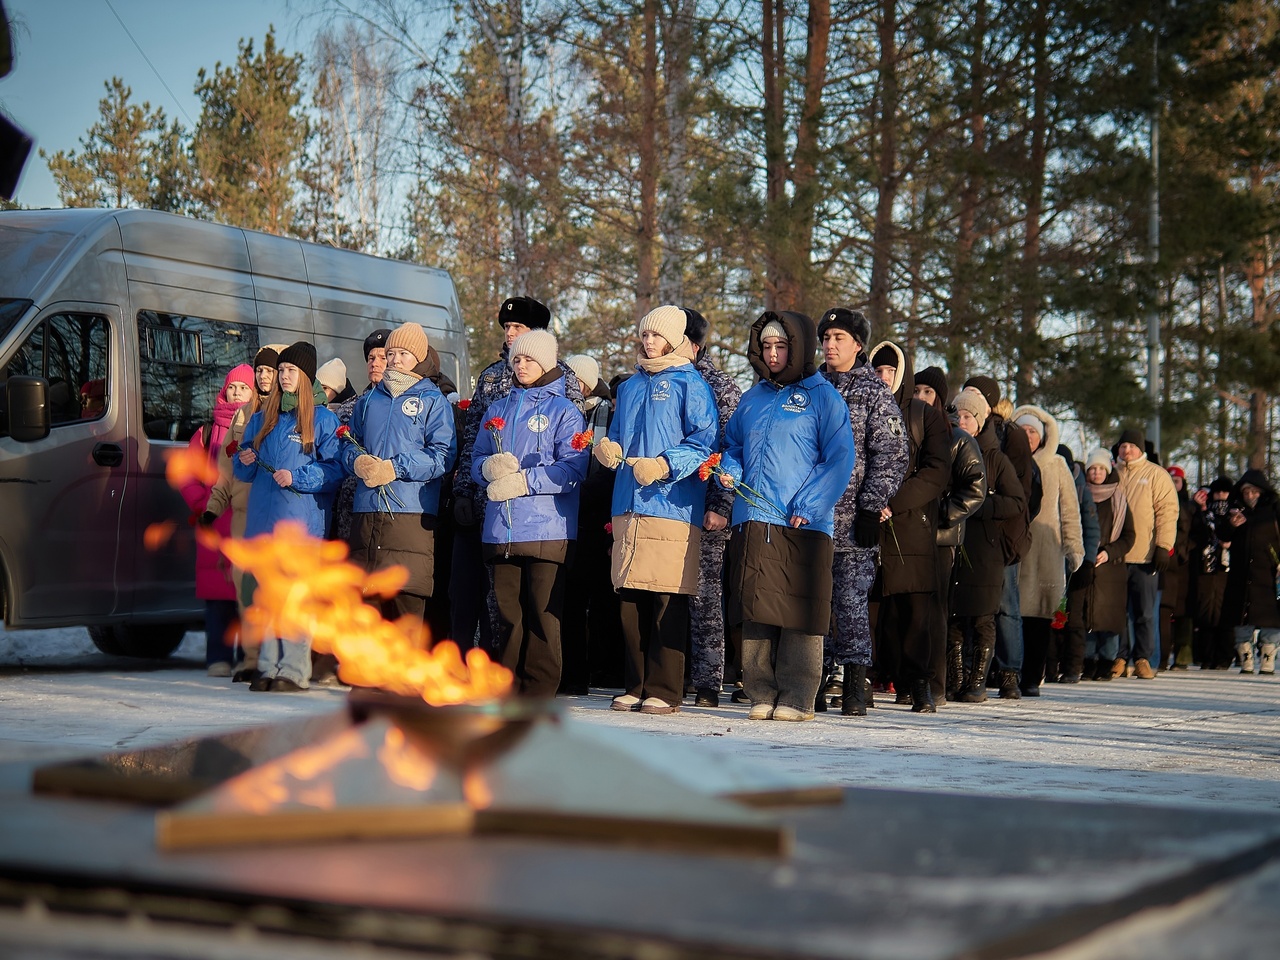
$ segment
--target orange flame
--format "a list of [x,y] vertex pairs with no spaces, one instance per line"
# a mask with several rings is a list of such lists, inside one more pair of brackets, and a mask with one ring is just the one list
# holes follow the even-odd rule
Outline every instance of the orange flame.
[[143,542],[145,549],[150,552],[155,552],[165,545],[171,538],[177,527],[176,523],[170,520],[149,524],[144,531]]
[[313,538],[298,521],[281,521],[272,533],[245,540],[222,540],[221,551],[235,565],[254,576],[258,585],[252,606],[245,612],[241,635],[251,642],[278,636],[290,640],[310,637],[314,651],[337,656],[340,678],[347,683],[418,697],[436,706],[494,699],[509,694],[513,675],[477,649],[468,650],[465,659],[453,642],[442,642],[427,650],[431,636],[422,622],[408,615],[389,623],[365,598],[393,595],[407,580],[407,570],[392,568],[371,574],[346,560],[348,549],[344,543]]
[[193,481],[212,487],[219,479],[217,466],[206,452],[192,448],[180,448],[169,453],[166,462],[166,480],[171,487],[178,489]]

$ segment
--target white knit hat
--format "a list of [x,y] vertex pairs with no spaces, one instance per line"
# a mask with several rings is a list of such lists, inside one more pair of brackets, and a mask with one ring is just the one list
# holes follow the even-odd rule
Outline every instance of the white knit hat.
[[673,349],[679,346],[685,339],[684,335],[687,319],[684,309],[673,305],[662,305],[649,312],[639,322],[638,333],[642,334],[647,331],[654,331],[664,338]]
[[316,373],[316,380],[324,387],[332,389],[340,394],[346,386],[347,378],[347,372],[345,364],[340,358],[333,358],[321,366]]
[[776,338],[790,340],[784,326],[778,320],[771,320],[762,328],[760,336],[761,344],[765,340],[771,338]]
[[554,336],[545,330],[535,329],[521,335],[514,340],[509,350],[509,361],[514,366],[514,359],[520,355],[527,356],[540,366],[545,374],[557,367],[557,342]]
[[1018,426],[1025,427],[1031,427],[1043,440],[1046,427],[1044,422],[1038,417],[1030,413],[1026,413],[1019,417],[1015,422]]
[[1113,462],[1110,451],[1100,447],[1090,452],[1085,463],[1085,471],[1095,465],[1099,465],[1109,472],[1112,468]]
[[600,379],[600,370],[598,362],[590,356],[583,354],[576,354],[567,358],[565,362],[574,372],[578,379],[584,383],[589,391],[596,387]]
[[958,410],[963,410],[971,414],[977,422],[979,431],[983,428],[990,414],[990,406],[982,393],[974,387],[965,387],[952,401],[952,405]]

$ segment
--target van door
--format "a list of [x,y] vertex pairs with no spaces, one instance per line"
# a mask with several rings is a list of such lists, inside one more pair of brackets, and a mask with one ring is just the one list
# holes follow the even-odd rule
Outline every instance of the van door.
[[128,397],[123,389],[125,348],[121,313],[116,306],[66,301],[46,308],[32,327],[1,361],[4,380],[13,375],[41,376],[49,384],[50,434],[42,440],[22,444],[10,438],[7,412],[0,412],[0,484],[5,505],[0,514],[0,539],[11,589],[9,623],[15,626],[52,626],[82,623],[116,613],[119,601],[121,512],[134,455],[128,429]]

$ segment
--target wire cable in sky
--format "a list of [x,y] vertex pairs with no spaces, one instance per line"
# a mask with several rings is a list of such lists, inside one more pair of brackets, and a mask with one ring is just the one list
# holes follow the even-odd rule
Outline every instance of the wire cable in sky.
[[128,37],[164,88],[169,94],[177,108],[194,128],[195,123],[139,43],[109,0],[103,0]]

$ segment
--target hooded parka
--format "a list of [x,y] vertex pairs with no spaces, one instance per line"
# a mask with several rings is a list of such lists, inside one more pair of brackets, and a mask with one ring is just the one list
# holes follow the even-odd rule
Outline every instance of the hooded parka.
[[[1128,629],[1128,574],[1125,556],[1132,547],[1135,536],[1132,517],[1119,490],[1119,481],[1113,469],[1109,471],[1101,484],[1088,483],[1088,494],[1095,504],[1100,528],[1099,546],[1095,557],[1105,551],[1108,559],[1104,564],[1086,564],[1072,582],[1072,596],[1068,605],[1072,615],[1081,617],[1086,631],[1122,634]],[[1076,594],[1082,594],[1083,602],[1077,609]],[[1117,510],[1124,512],[1117,525]]]
[[[834,516],[835,505],[845,492],[854,468],[855,448],[846,402],[816,368],[813,361],[817,346],[816,325],[803,313],[764,313],[751,328],[747,356],[762,380],[744,395],[726,428],[722,469],[756,491],[736,496],[731,523],[734,529],[729,549],[730,621],[737,624],[745,620],[819,636],[826,632],[830,621]],[[773,375],[764,361],[760,334],[769,322],[778,322],[787,333],[790,347],[786,368]],[[808,521],[798,529],[789,526],[792,515]]]
[[1064,459],[1058,454],[1059,430],[1056,419],[1039,407],[1024,404],[1014,411],[1012,429],[1017,429],[1016,420],[1029,413],[1043,424],[1042,443],[1032,456],[1040,469],[1043,494],[1040,509],[1031,524],[1031,543],[1021,562],[1019,585],[1021,613],[1025,617],[1052,619],[1066,593],[1067,569],[1073,572],[1082,564],[1084,552],[1079,501],[1074,478]]
[[997,432],[983,429],[975,439],[982,454],[987,483],[987,494],[982,504],[966,523],[963,548],[955,560],[952,596],[952,614],[959,617],[992,617],[998,610],[1003,589],[1005,564],[1002,529],[1010,519],[1024,517],[1026,509],[1025,491],[1010,460],[1003,452]]

